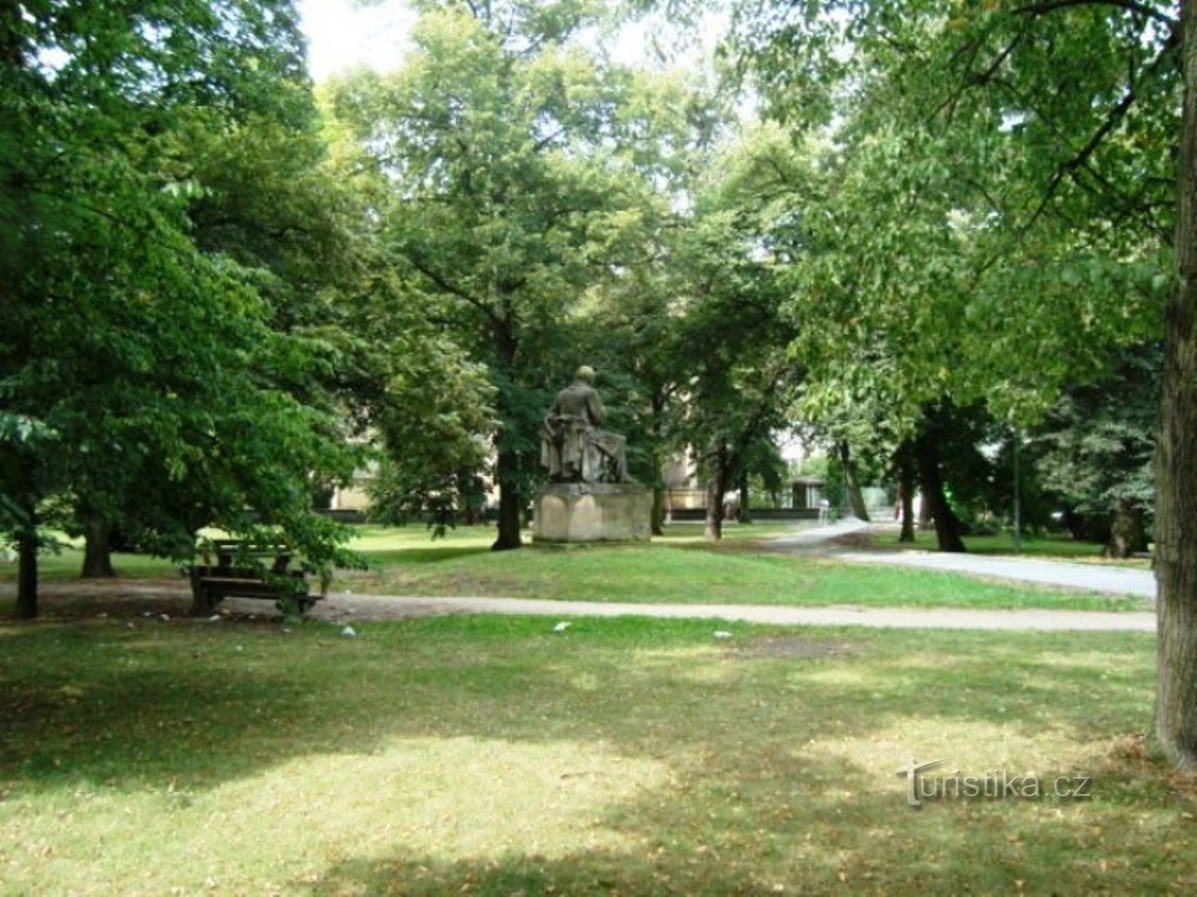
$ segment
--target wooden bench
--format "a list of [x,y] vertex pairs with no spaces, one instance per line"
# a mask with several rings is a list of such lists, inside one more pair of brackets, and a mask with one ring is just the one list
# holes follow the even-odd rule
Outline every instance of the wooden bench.
[[[292,607],[302,614],[307,612],[321,596],[312,595],[304,571],[289,568],[292,555],[285,545],[251,545],[235,540],[214,540],[211,544],[217,560],[215,564],[207,563],[210,552],[204,551],[204,563],[188,565],[183,571],[190,581],[193,595],[192,614],[210,616],[225,598],[233,597],[274,600],[280,611],[286,613]],[[252,562],[259,558],[273,558],[269,565]]]

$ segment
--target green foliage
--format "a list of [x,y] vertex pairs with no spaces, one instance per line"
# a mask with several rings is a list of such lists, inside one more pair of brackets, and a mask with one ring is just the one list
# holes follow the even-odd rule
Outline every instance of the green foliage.
[[338,480],[353,467],[328,392],[328,342],[298,328],[312,321],[311,296],[318,291],[311,254],[330,244],[298,235],[337,227],[313,213],[322,206],[312,104],[295,13],[289,1],[190,3],[181,13],[149,1],[30,8],[0,24],[0,115],[7,124],[0,145],[0,272],[5,330],[0,339],[0,385],[6,420],[30,423],[4,429],[0,451],[0,491],[31,515],[43,497],[63,498],[78,520],[97,519],[136,535],[149,549],[186,557],[197,528],[212,522],[242,532],[259,525],[282,526],[316,558],[331,557],[335,534],[308,520],[310,478]]
[[478,438],[488,438],[498,457],[495,472],[503,506],[501,540],[507,548],[518,543],[518,517],[529,482],[537,476],[538,429],[552,395],[583,361],[582,350],[594,344],[580,318],[590,290],[635,268],[644,259],[644,246],[669,208],[652,186],[671,183],[690,132],[687,107],[667,102],[681,93],[669,79],[657,84],[611,65],[576,37],[592,17],[593,3],[513,4],[425,4],[403,67],[390,76],[361,72],[330,85],[328,104],[342,136],[357,142],[349,152],[369,173],[381,240],[396,276],[393,289],[379,296],[373,307],[382,329],[399,322],[435,336],[442,359],[469,359],[469,378],[457,377],[445,392],[436,389],[451,364],[442,362],[427,390],[441,419],[460,401],[454,438],[428,443],[441,451],[441,463],[413,461],[398,425],[418,419],[377,404],[389,455],[403,474],[407,495],[445,496],[461,473],[478,471]]
[[1106,348],[1157,333],[1168,262],[1178,77],[1168,9],[1148,3],[1146,15],[1112,3],[1021,6],[928,2],[795,4],[761,17],[741,7],[734,48],[745,72],[754,78],[767,110],[802,135],[816,135],[822,143],[819,186],[801,221],[811,252],[791,273],[797,311],[808,323],[801,349],[817,380],[855,378],[854,365],[897,397],[899,426],[908,426],[919,404],[949,395],[961,407],[985,397],[995,414],[1030,420],[1042,415],[1063,383],[1100,370]]
[[428,472],[414,471],[407,465],[398,464],[385,457],[380,464],[377,478],[370,488],[370,518],[372,522],[402,527],[415,520],[426,520],[434,538],[444,537],[448,530],[463,522],[476,522],[481,519],[485,503],[484,481],[470,468],[453,473],[430,476]]
[[709,175],[698,183],[692,217],[680,234],[673,261],[679,273],[678,313],[671,327],[679,387],[685,398],[674,415],[671,432],[676,444],[694,451],[701,473],[721,496],[747,469],[770,470],[767,446],[776,430],[786,426],[788,409],[799,387],[802,371],[786,350],[794,336],[793,320],[782,311],[786,295],[778,276],[794,249],[775,239],[774,223],[789,212],[777,204],[776,196],[804,178],[803,164],[765,132],[751,134],[712,159]]
[[1107,377],[1067,390],[1033,434],[1033,455],[1043,486],[1067,514],[1071,526],[1104,542],[1111,522],[1120,505],[1132,508],[1150,521],[1154,504],[1154,480],[1153,461],[1161,347],[1154,344],[1117,353]]

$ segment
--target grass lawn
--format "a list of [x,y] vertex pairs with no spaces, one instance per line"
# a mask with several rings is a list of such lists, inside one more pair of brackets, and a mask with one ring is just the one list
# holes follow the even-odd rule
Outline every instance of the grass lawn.
[[[315,622],[296,627],[150,620],[0,626],[0,894],[490,895],[1047,894],[1194,893],[1194,792],[1147,756],[1139,736],[1151,717],[1154,656],[1151,636],[783,630],[731,625],[732,638],[714,640],[709,621],[579,620],[561,635],[544,619],[467,617],[363,625],[357,639]],[[906,804],[906,780],[894,774],[913,758],[945,761],[941,774],[1035,776],[1045,792],[1087,776],[1087,799],[928,800],[916,811]]]
[[1138,609],[1147,606],[1139,600],[998,582],[984,582],[951,573],[848,564],[815,557],[799,557],[763,550],[752,543],[794,528],[753,525],[728,529],[736,535],[715,546],[701,540],[701,527],[687,524],[670,528],[668,536],[647,546],[577,546],[566,549],[537,547],[516,552],[493,553],[488,550],[493,530],[461,529],[433,543],[422,530],[399,530],[363,527],[355,546],[371,561],[371,571],[342,574],[332,585],[363,594],[395,594],[425,596],[492,596],[659,603],[698,603],[893,606],[948,606],[978,608]]
[[[83,551],[65,544],[57,552],[45,551],[39,558],[39,580],[47,582],[62,582],[77,578],[82,567]],[[178,575],[179,565],[168,560],[144,555],[117,553],[112,558],[119,576],[130,578],[158,578]],[[11,580],[15,582],[17,573],[17,564],[15,560],[0,564],[0,582]]]
[[[392,528],[357,526],[352,546],[370,563],[367,571],[342,571],[332,584],[333,591],[350,590],[357,594],[397,594],[415,596],[477,596],[658,603],[698,603],[995,608],[1049,608],[1075,610],[1127,610],[1148,607],[1143,601],[1012,583],[982,581],[952,573],[849,564],[816,557],[786,555],[760,548],[759,542],[794,529],[784,524],[729,526],[724,543],[705,543],[699,524],[672,525],[667,536],[647,546],[577,546],[566,549],[538,547],[496,554],[488,550],[495,531],[489,527],[460,528],[434,541],[423,527]],[[116,555],[113,562],[120,575],[134,577],[177,577],[177,567],[169,562],[131,555]],[[66,581],[78,575],[80,551],[69,549],[41,561],[44,581]],[[0,582],[15,577],[15,565],[0,566]]]
[[[992,535],[972,535],[963,537],[968,552],[977,554],[1020,555],[1099,564],[1106,564],[1141,569],[1151,569],[1151,561],[1145,558],[1111,559],[1102,556],[1103,545],[1056,536],[1032,537],[1023,534],[1020,545],[1016,550],[1012,533],[1003,532]],[[916,540],[914,545],[897,543],[897,530],[891,534],[871,536],[870,545],[875,548],[910,549],[936,552],[939,548],[934,530],[916,530]]]

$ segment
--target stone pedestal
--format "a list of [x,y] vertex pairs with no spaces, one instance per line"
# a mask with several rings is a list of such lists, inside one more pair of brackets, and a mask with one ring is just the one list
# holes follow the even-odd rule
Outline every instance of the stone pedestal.
[[611,541],[648,541],[651,537],[651,492],[647,487],[632,483],[591,484],[587,483],[552,483],[538,489],[534,499],[533,542],[576,543]]

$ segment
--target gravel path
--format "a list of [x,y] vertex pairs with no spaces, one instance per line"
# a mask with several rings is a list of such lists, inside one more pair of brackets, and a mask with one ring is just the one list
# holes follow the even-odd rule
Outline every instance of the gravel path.
[[1106,565],[1075,563],[1006,556],[988,556],[906,551],[886,552],[836,551],[834,557],[851,562],[915,567],[992,578],[997,578],[1118,595],[1131,595],[1155,600],[1156,584],[1152,571]]
[[[312,611],[312,618],[336,623],[396,620],[418,617],[469,614],[535,615],[563,619],[591,617],[642,616],[783,625],[852,626],[879,628],[1071,631],[1156,631],[1154,612],[1095,612],[1039,610],[972,610],[941,608],[800,607],[768,605],[682,604],[644,604],[480,597],[443,597],[375,596],[341,592],[331,594]],[[180,580],[117,580],[98,582],[47,583],[41,590],[44,616],[48,619],[74,619],[94,617],[169,619],[185,615],[190,603],[189,587]],[[228,599],[221,606],[222,613],[270,618],[279,616],[271,601]],[[11,592],[11,584],[4,583],[0,593]]]
[[[642,616],[785,625],[854,626],[881,628],[1067,631],[1156,631],[1155,612],[1098,612],[1042,610],[972,610],[948,608],[801,607],[769,605],[682,604],[646,604],[481,597],[445,597],[371,596],[345,592],[332,594],[311,613],[314,618],[332,622],[392,620],[416,617],[461,614],[537,615],[556,618]],[[911,566],[1123,595],[1155,597],[1154,577],[1149,571],[1011,557],[956,555],[926,552],[840,550],[826,544],[837,537],[869,529],[869,524],[850,518],[824,527],[806,528],[771,541],[773,550],[817,553],[852,562]],[[42,591],[46,611],[70,616],[102,609],[104,615],[176,616],[184,614],[191,600],[187,584],[180,579],[99,581],[43,584]],[[222,606],[223,611],[262,617],[278,616],[271,602],[229,598]],[[3,583],[0,593],[12,592],[13,583]]]
[[824,527],[818,527],[770,540],[772,550],[791,552],[817,550],[824,555],[849,562],[921,568],[1118,595],[1128,595],[1155,600],[1156,583],[1153,571],[1108,565],[1079,563],[1021,556],[960,554],[909,550],[843,550],[827,544],[838,537],[859,532],[897,532],[892,527],[866,523],[852,517]]
[[1093,612],[1038,610],[985,610],[831,607],[799,607],[766,605],[644,604],[474,597],[470,598],[422,598],[333,594],[311,614],[315,618],[338,622],[460,614],[538,615],[556,618],[638,616],[665,618],[705,619],[782,625],[857,626],[876,628],[1068,631],[1128,631],[1155,632],[1157,619],[1153,612]]

